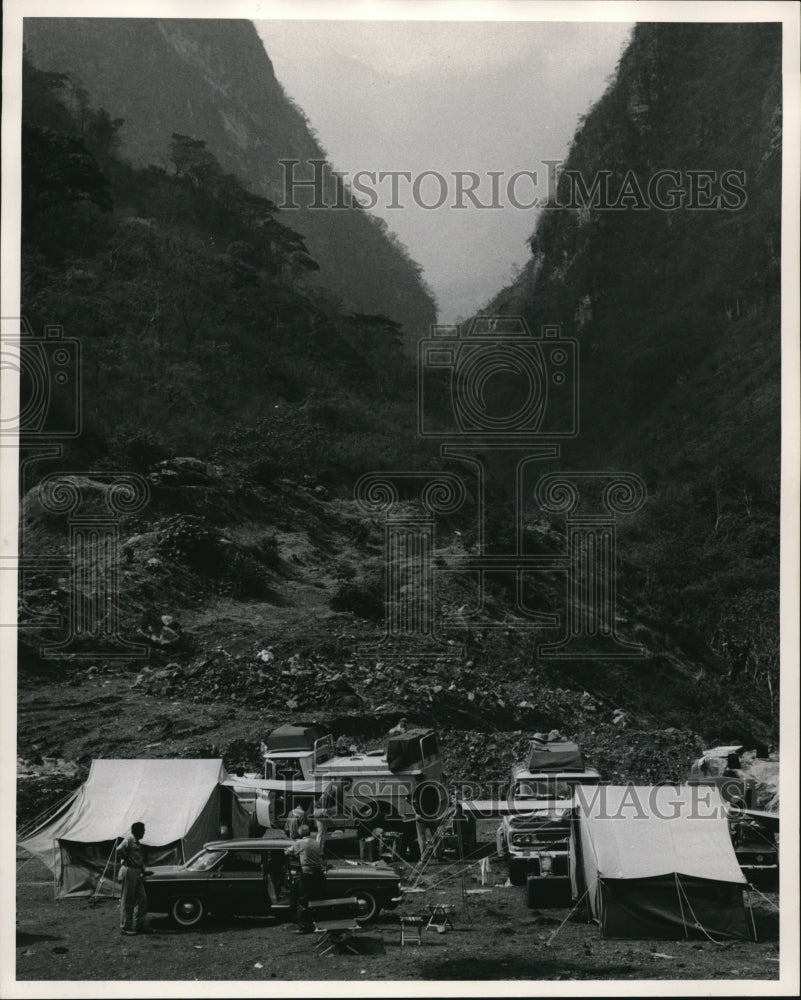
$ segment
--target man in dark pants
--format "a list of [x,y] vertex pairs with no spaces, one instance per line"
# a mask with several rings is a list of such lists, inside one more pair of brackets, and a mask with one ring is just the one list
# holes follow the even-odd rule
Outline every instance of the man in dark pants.
[[325,897],[325,867],[322,853],[316,841],[309,836],[310,832],[308,825],[302,825],[298,831],[300,838],[284,852],[288,855],[298,857],[301,870],[298,883],[296,899],[296,918],[298,925],[298,933],[310,933],[313,929],[313,923],[308,906],[308,902]]
[[140,844],[145,832],[145,825],[139,821],[131,825],[131,833],[124,840],[118,851],[118,855],[121,862],[120,875],[121,880],[120,921],[122,934],[148,933],[145,923],[147,912],[147,898],[142,879],[146,871],[144,851]]

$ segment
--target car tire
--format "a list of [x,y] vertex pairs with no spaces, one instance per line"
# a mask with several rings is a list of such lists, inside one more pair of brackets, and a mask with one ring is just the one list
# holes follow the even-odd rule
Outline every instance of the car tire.
[[170,913],[173,922],[183,928],[191,928],[199,925],[206,915],[206,905],[200,897],[186,895],[178,897],[173,901]]
[[356,898],[359,904],[359,913],[355,918],[359,924],[365,925],[373,921],[377,916],[381,908],[381,906],[373,893],[368,891],[358,890],[345,894]]
[[509,865],[509,879],[513,886],[525,886],[528,873],[528,867],[523,863],[516,861],[512,861]]

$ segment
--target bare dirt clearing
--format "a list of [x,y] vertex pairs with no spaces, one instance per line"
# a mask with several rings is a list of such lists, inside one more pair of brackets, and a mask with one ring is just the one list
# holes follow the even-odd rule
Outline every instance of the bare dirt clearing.
[[[117,901],[54,900],[50,873],[35,860],[18,872],[17,980],[137,980],[202,981],[225,980],[559,980],[713,980],[730,979],[769,980],[778,978],[778,915],[771,902],[754,896],[754,914],[760,941],[750,942],[600,940],[596,926],[567,920],[568,909],[532,910],[526,906],[524,889],[497,885],[505,874],[495,863],[487,886],[479,885],[477,865],[469,867],[465,910],[457,867],[444,862],[432,865],[426,879],[432,888],[408,895],[395,913],[384,913],[355,939],[358,954],[317,954],[314,937],[295,936],[294,925],[267,918],[212,919],[194,931],[176,931],[163,916],[153,917],[151,934],[128,938],[119,934]],[[400,945],[400,914],[427,914],[429,903],[453,903],[455,929],[441,934],[431,929],[422,932],[422,945]]]

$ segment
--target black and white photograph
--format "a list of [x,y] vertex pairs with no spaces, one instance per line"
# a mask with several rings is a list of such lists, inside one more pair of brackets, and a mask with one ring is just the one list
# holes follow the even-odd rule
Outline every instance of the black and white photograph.
[[6,997],[405,996],[797,995],[799,988],[799,245],[800,139],[799,7],[785,2],[250,2],[10,0],[3,8],[0,587],[3,727],[0,765],[3,865],[0,991]]

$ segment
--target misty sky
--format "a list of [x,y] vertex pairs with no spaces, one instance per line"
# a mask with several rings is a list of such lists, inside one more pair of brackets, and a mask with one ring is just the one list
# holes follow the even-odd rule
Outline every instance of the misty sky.
[[[390,209],[390,180],[363,180],[377,195],[374,213],[382,216],[422,267],[440,305],[440,323],[471,315],[507,282],[528,256],[526,241],[536,225],[536,209],[517,208],[508,200],[506,184],[516,171],[537,171],[539,187],[523,175],[511,190],[520,205],[546,193],[546,160],[564,159],[579,118],[603,92],[624,47],[632,25],[609,23],[374,21],[271,21],[255,22],[282,86],[306,113],[332,165],[340,171],[411,171],[413,179],[426,170],[439,172],[447,180],[447,199],[441,208],[428,210],[415,206],[410,182],[398,180],[400,209]],[[451,207],[458,196],[453,171],[472,171],[480,176],[475,195],[481,204],[493,203],[491,171],[501,172],[495,209],[473,207],[464,195],[465,210]],[[444,193],[439,180],[429,176],[419,183],[421,200],[434,205]]]

